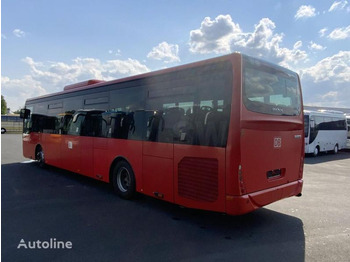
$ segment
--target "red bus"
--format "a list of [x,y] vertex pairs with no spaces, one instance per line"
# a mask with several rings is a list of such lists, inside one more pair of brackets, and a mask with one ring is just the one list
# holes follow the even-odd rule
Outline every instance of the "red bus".
[[119,196],[126,199],[132,198],[136,192],[191,208],[223,212],[234,215],[246,213],[281,199],[301,195],[304,153],[303,108],[299,76],[290,70],[247,56],[235,53],[229,55],[158,71],[107,82],[92,80],[68,86],[61,92],[27,100],[21,115],[24,119],[23,152],[25,157],[38,160],[41,165],[48,164],[110,183]]

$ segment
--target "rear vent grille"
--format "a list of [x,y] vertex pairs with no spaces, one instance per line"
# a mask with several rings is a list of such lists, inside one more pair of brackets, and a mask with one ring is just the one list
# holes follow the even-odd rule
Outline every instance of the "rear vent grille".
[[218,160],[211,158],[206,158],[184,157],[180,162],[178,166],[178,194],[182,197],[200,201],[213,202],[217,200],[218,196]]

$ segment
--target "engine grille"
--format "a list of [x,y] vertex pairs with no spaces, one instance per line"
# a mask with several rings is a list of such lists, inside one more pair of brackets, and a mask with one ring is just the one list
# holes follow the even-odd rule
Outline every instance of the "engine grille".
[[178,194],[182,197],[200,201],[213,202],[217,200],[218,196],[218,160],[213,158],[206,158],[184,157],[178,165]]

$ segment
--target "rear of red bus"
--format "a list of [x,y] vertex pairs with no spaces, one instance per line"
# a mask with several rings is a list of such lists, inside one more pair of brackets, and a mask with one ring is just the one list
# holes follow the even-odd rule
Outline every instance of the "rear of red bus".
[[300,81],[297,74],[284,68],[242,55],[241,67],[239,71],[241,88],[236,89],[231,117],[230,135],[227,146],[226,189],[226,212],[230,214],[244,214],[281,199],[293,196],[301,196],[304,155],[303,111]]

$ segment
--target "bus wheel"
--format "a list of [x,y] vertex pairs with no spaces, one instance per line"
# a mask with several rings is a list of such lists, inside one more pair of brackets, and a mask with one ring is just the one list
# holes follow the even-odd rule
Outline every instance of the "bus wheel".
[[333,150],[334,154],[336,154],[338,153],[338,145],[336,144],[334,148],[334,152]]
[[45,167],[45,160],[44,153],[43,149],[39,146],[36,152],[37,152],[36,155],[36,160],[38,161],[39,167],[43,167],[41,168]]
[[313,155],[314,157],[318,156],[319,152],[319,148],[317,145],[314,150]]
[[114,190],[121,198],[126,199],[131,199],[135,195],[136,189],[135,177],[132,169],[130,165],[125,161],[119,161],[113,170],[112,181]]
[[1,128],[1,134],[7,133],[5,132],[8,131],[4,128]]

